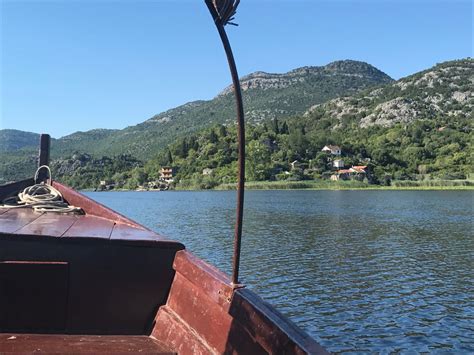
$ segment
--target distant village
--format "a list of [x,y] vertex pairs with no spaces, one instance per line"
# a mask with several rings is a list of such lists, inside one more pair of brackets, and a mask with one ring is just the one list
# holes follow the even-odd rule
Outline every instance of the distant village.
[[[146,191],[153,190],[164,191],[169,190],[172,185],[174,181],[174,173],[175,169],[172,167],[162,167],[159,173],[160,175],[158,180],[154,181],[147,182],[146,186],[139,186],[137,191]],[[102,180],[99,186],[95,191],[107,191],[122,187],[123,183],[110,181]]]
[[[367,165],[356,165],[346,166],[343,159],[341,146],[335,145],[326,145],[320,150],[327,154],[328,163],[331,169],[322,176],[323,179],[328,179],[332,181],[349,180],[355,180],[359,181],[370,180],[370,173]],[[147,182],[144,186],[139,186],[137,191],[146,191],[153,190],[164,191],[170,189],[175,181],[175,175],[177,171],[177,167],[165,166],[159,170],[159,180]],[[300,173],[309,175],[312,172],[307,163],[296,160],[289,164],[288,169],[282,173],[289,175],[296,173]],[[112,190],[121,187],[119,182],[104,181],[100,181],[100,186],[96,189],[100,191]],[[202,169],[202,176],[211,176],[213,173],[213,169],[209,168]],[[371,160],[367,159],[366,164]]]
[[339,157],[341,157],[342,151],[340,147],[336,145],[327,145],[322,148],[322,151],[328,154],[332,157],[332,166],[335,171],[330,177],[331,181],[346,180],[358,180],[363,181],[364,179],[369,177],[369,174],[367,165],[358,165],[349,167],[345,167],[344,160]]

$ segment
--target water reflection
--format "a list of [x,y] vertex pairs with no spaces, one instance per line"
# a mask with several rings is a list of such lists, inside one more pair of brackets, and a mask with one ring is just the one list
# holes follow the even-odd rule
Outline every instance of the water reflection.
[[[241,274],[244,282],[307,331],[332,352],[412,351],[427,352],[435,351],[474,352],[474,284],[473,192],[419,191],[249,191],[246,196],[242,266]],[[224,270],[230,273],[235,199],[235,192],[210,192],[90,193],[92,197],[171,238],[184,242],[188,249]]]

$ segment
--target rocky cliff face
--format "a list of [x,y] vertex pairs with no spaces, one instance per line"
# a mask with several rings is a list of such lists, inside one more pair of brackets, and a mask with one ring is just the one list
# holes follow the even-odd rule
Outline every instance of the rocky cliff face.
[[442,63],[428,70],[402,79],[390,85],[350,97],[338,98],[323,104],[313,106],[305,113],[306,117],[317,112],[341,121],[346,117],[357,117],[360,121],[360,127],[367,127],[377,125],[388,127],[398,123],[409,123],[416,119],[432,119],[438,116],[461,117],[472,116],[474,111],[474,59],[469,59],[461,60]]
[[[261,90],[280,89],[280,90],[306,83],[311,85],[314,80],[320,81],[325,78],[332,80],[336,77],[343,80],[353,79],[358,80],[364,79],[379,84],[388,83],[393,81],[389,76],[376,68],[366,63],[352,60],[345,60],[331,63],[325,66],[312,66],[302,67],[283,74],[277,74],[262,72],[256,72],[241,78],[241,86],[243,91],[247,91],[253,89]],[[233,86],[229,86],[222,91],[218,96],[224,96],[232,93]]]

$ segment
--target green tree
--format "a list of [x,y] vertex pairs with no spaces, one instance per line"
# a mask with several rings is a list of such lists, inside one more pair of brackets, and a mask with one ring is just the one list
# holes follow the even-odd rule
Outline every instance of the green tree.
[[272,129],[274,133],[278,135],[280,132],[278,119],[276,118],[275,117],[272,121]]
[[258,141],[251,141],[247,147],[247,158],[246,163],[247,167],[246,171],[248,180],[252,180],[259,181],[269,179],[271,171],[270,160],[271,155],[269,149],[264,145]]

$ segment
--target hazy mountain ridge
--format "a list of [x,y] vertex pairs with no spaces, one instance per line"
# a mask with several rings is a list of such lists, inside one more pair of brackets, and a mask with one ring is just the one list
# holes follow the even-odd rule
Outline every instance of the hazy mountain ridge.
[[11,129],[0,130],[0,152],[6,152],[13,151],[25,148],[38,148],[39,134],[17,130]]

